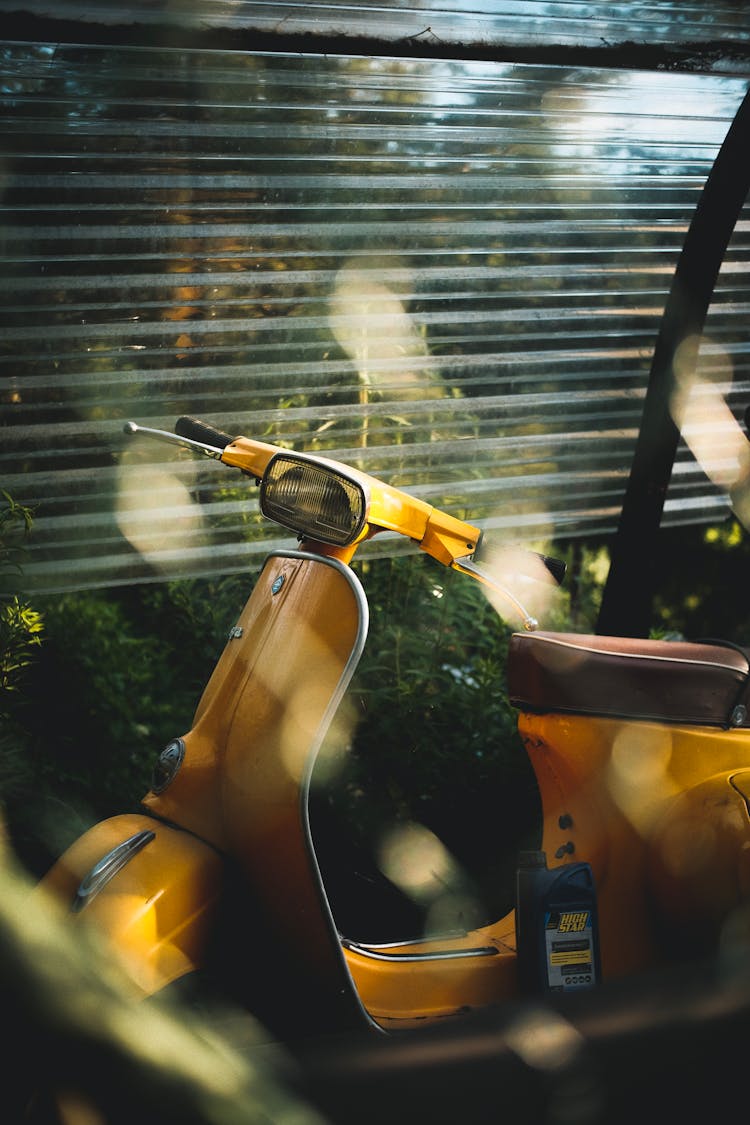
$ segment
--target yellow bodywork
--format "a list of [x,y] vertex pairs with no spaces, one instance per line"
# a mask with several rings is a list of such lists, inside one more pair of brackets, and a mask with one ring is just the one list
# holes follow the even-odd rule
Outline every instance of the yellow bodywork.
[[[144,804],[155,816],[116,817],[92,829],[61,858],[44,883],[69,901],[78,883],[112,846],[143,827],[155,828],[158,838],[140,851],[83,912],[115,942],[142,991],[151,993],[199,967],[221,884],[223,852],[237,858],[247,881],[247,895],[260,903],[280,952],[315,980],[319,995],[339,998],[349,1013],[359,1005],[372,1021],[388,1030],[446,1020],[517,995],[514,912],[472,933],[383,948],[345,941],[337,932],[320,879],[307,821],[307,790],[318,751],[365,639],[367,607],[349,568],[337,561],[289,551],[270,557],[199,702],[192,729],[184,736],[185,760],[165,792],[147,794]],[[598,897],[603,977],[629,974],[669,958],[675,942],[699,941],[725,923],[750,889],[750,735],[748,731],[633,722],[582,715],[520,713],[519,730],[539,783],[544,813],[543,844],[550,866],[582,859],[592,864]]]
[[582,858],[591,864],[597,888],[603,977],[619,976],[677,957],[700,953],[711,929],[713,938],[741,904],[750,886],[750,822],[744,782],[750,775],[750,731],[597,718],[590,715],[520,714],[518,727],[540,785],[544,813],[543,846],[551,863]]
[[[221,886],[222,854],[235,856],[244,871],[248,896],[259,901],[278,944],[318,982],[320,992],[333,998],[348,992],[373,1021],[387,1028],[408,1027],[461,1014],[471,1007],[498,1002],[515,992],[514,916],[463,937],[438,938],[385,951],[341,943],[321,884],[307,822],[307,789],[318,748],[364,642],[367,610],[350,570],[336,562],[293,552],[270,557],[199,702],[192,729],[184,736],[185,756],[181,769],[164,792],[147,794],[143,804],[154,816],[115,817],[91,829],[64,854],[43,883],[69,903],[80,882],[111,848],[146,827],[158,833],[82,911],[122,952],[140,989],[150,994],[199,967]],[[253,958],[253,934],[247,934],[247,956]]]
[[[351,942],[337,932],[321,881],[310,835],[307,801],[312,769],[362,649],[367,631],[367,602],[348,564],[357,545],[284,552],[269,557],[198,705],[191,730],[183,736],[184,762],[164,791],[147,793],[143,803],[152,816],[115,817],[91,830],[60,859],[43,883],[69,903],[80,883],[110,849],[136,832],[153,829],[157,836],[130,859],[82,911],[119,947],[143,993],[152,993],[199,967],[220,893],[224,854],[239,865],[249,901],[258,906],[279,967],[294,968],[303,993],[306,981],[315,982],[305,1002],[327,1009],[334,1027],[364,1017],[386,1029],[420,1026],[502,1002],[517,994],[514,912],[471,933],[382,948]],[[542,845],[550,866],[584,859],[591,864],[597,889],[603,977],[630,973],[669,959],[678,942],[687,951],[714,937],[750,891],[750,731],[623,721],[582,714],[520,714],[519,730],[539,782],[544,818]],[[446,565],[462,569],[461,559],[476,548],[478,530],[361,474],[354,474],[368,491],[369,515],[361,539],[387,527],[402,532]],[[276,448],[239,438],[225,449],[221,460],[260,478]],[[242,949],[260,977],[265,969],[250,932]]]
[[408,1029],[463,1016],[470,1010],[499,1004],[517,995],[514,916],[512,912],[499,922],[459,937],[439,938],[386,947],[344,947],[347,964],[364,1007],[375,1021],[386,1030]]
[[96,894],[80,913],[70,913],[71,923],[89,925],[100,931],[117,952],[138,989],[148,996],[201,966],[222,884],[222,862],[215,850],[189,834],[170,827],[141,814],[119,815],[97,824],[74,843],[55,864],[40,885],[43,893],[50,892],[63,906],[71,905],[82,881],[109,851],[141,831],[155,832],[155,836]]
[[[701,951],[734,916],[750,893],[750,731],[634,722],[575,715],[521,713],[519,730],[539,780],[544,816],[542,845],[551,867],[582,859],[591,863],[597,888],[603,977],[611,979]],[[458,939],[388,949],[388,954],[457,952],[467,948],[495,947],[498,954],[402,964],[370,959],[347,949],[347,961],[366,1007],[384,1027],[413,1026],[460,1013],[462,1009],[496,1004],[517,995],[514,912],[495,923]]]
[[[396,532],[417,543],[421,549],[446,566],[453,566],[461,558],[474,552],[480,537],[478,528],[432,506],[428,503],[390,486],[363,472],[327,458],[320,458],[321,462],[328,464],[361,483],[368,501],[367,520],[356,542],[347,549],[333,552],[341,560],[348,560],[362,541],[383,530]],[[237,467],[260,480],[271,458],[278,450],[273,446],[240,436],[223,450],[221,460],[226,464]]]
[[258,899],[278,941],[322,983],[328,980],[333,994],[350,985],[342,953],[322,889],[309,837],[306,794],[320,743],[356,661],[366,633],[366,605],[359,595],[359,585],[347,567],[292,552],[269,559],[198,705],[192,730],[185,737],[185,763],[165,793],[147,795],[144,804],[159,816],[178,822],[236,858],[248,882],[248,893]]

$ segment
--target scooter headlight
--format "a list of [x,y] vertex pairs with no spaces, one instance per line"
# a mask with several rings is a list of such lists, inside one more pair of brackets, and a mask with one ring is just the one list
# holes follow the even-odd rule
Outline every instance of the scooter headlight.
[[334,467],[298,454],[276,454],[268,464],[260,486],[260,507],[264,515],[295,532],[301,537],[339,546],[348,546],[356,540],[366,523],[368,500],[365,490],[360,482]]

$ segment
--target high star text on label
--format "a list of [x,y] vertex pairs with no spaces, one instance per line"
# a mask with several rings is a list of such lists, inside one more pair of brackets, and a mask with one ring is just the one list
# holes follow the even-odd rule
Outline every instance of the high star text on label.
[[579,912],[571,912],[561,913],[558,926],[558,932],[567,933],[580,932],[584,930],[588,923],[589,915],[589,911],[581,911]]

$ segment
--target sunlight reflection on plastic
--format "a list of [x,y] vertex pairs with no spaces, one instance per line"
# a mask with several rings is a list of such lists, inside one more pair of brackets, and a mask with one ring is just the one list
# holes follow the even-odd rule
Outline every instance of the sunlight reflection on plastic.
[[[562,595],[558,585],[541,559],[532,551],[512,545],[504,546],[500,544],[486,549],[482,556],[481,567],[495,583],[508,590],[523,606],[531,616],[541,620],[559,603]],[[487,598],[499,616],[510,621],[514,628],[517,624],[508,603],[500,592],[489,586],[482,586]]]
[[[346,263],[337,274],[328,314],[329,324],[337,342],[351,359],[358,373],[360,406],[369,406],[371,393],[378,393],[382,401],[377,417],[364,412],[361,419],[360,444],[368,444],[373,426],[385,424],[390,430],[395,421],[400,428],[424,423],[424,418],[399,412],[396,403],[411,400],[418,403],[424,399],[443,398],[446,392],[442,377],[431,361],[424,334],[409,314],[398,294],[399,289],[408,297],[413,291],[413,272],[405,267],[384,267],[377,259],[359,258]],[[335,423],[326,421],[319,429],[325,429]],[[388,402],[394,403],[394,411],[389,412]]]
[[[286,678],[280,665],[275,668],[273,676],[273,689],[283,702],[283,715],[280,722],[279,741],[280,756],[288,775],[293,778],[301,778],[308,762],[309,751],[322,731],[322,724],[328,713],[332,698],[343,671],[341,659],[327,647],[323,639],[311,629],[295,621],[297,652],[304,654],[305,676],[299,676],[301,662],[298,658],[288,660]],[[343,749],[348,745],[350,730],[346,724],[354,722],[352,708],[343,708],[332,720],[332,727],[327,731],[324,756],[319,758],[317,765],[321,772],[320,781],[330,777],[343,763]]]
[[[476,928],[482,924],[482,916],[481,907],[476,898],[467,892],[458,891],[439,895],[430,905],[426,914],[423,930],[423,936],[428,937],[432,936],[439,937],[460,928],[467,931]],[[467,963],[467,976],[469,972]]]
[[329,786],[345,766],[352,742],[355,729],[359,720],[354,702],[351,696],[347,695],[340,704],[327,731],[316,762],[313,780],[316,785]]
[[411,823],[387,833],[380,844],[379,859],[381,869],[391,881],[406,893],[417,899],[431,898],[455,881],[457,868],[450,854],[438,838],[425,827],[415,823]]
[[199,504],[195,502],[187,486],[176,474],[161,466],[137,463],[126,454],[116,471],[115,490],[115,518],[121,532],[139,554],[157,570],[173,573],[182,561],[187,567],[193,551],[207,544],[203,515]]
[[[346,263],[336,275],[336,283],[331,302],[331,327],[338,342],[355,363],[364,384],[372,385],[379,381],[397,385],[399,392],[405,384],[421,384],[422,380],[402,362],[406,359],[427,353],[426,343],[398,296],[383,282],[381,272],[369,266],[368,259]],[[400,361],[391,370],[388,360]]]
[[508,1029],[507,1041],[512,1050],[528,1065],[539,1071],[554,1071],[570,1065],[585,1043],[580,1033],[565,1019],[551,1010],[531,1011],[521,1015],[515,1024]]
[[[653,846],[657,848],[660,863],[668,874],[683,881],[689,880],[693,881],[703,872],[710,872],[715,865],[715,856],[717,849],[717,832],[715,826],[695,815],[695,809],[688,803],[677,806],[677,810],[672,810],[664,826],[660,825]],[[698,900],[698,888],[693,887],[693,899]]]
[[[691,335],[680,345],[675,356],[674,369],[676,388],[670,405],[672,415],[694,457],[711,481],[730,495],[735,513],[745,527],[750,527],[750,445],[747,436],[735,418],[725,398],[733,380],[733,367],[729,356],[717,344]],[[697,368],[699,351],[702,356],[704,370],[710,363],[711,379],[702,378]]]
[[284,693],[284,712],[281,726],[279,747],[281,759],[289,777],[298,779],[303,776],[309,749],[312,745],[322,717],[330,697],[330,690],[326,684],[311,676],[295,686],[290,684],[288,693]]
[[677,792],[677,787],[669,772],[672,755],[672,733],[664,728],[642,724],[636,732],[629,725],[623,725],[614,738],[609,769],[608,783],[611,797],[641,835],[648,833],[667,798]]

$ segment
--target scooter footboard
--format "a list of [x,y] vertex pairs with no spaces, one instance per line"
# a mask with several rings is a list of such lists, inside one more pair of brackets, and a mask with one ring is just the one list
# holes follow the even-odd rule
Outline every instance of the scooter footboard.
[[39,884],[40,893],[49,893],[70,910],[74,917],[95,928],[115,950],[138,989],[148,996],[200,967],[221,893],[223,866],[219,853],[192,835],[143,814],[118,815],[93,826],[63,853]]

